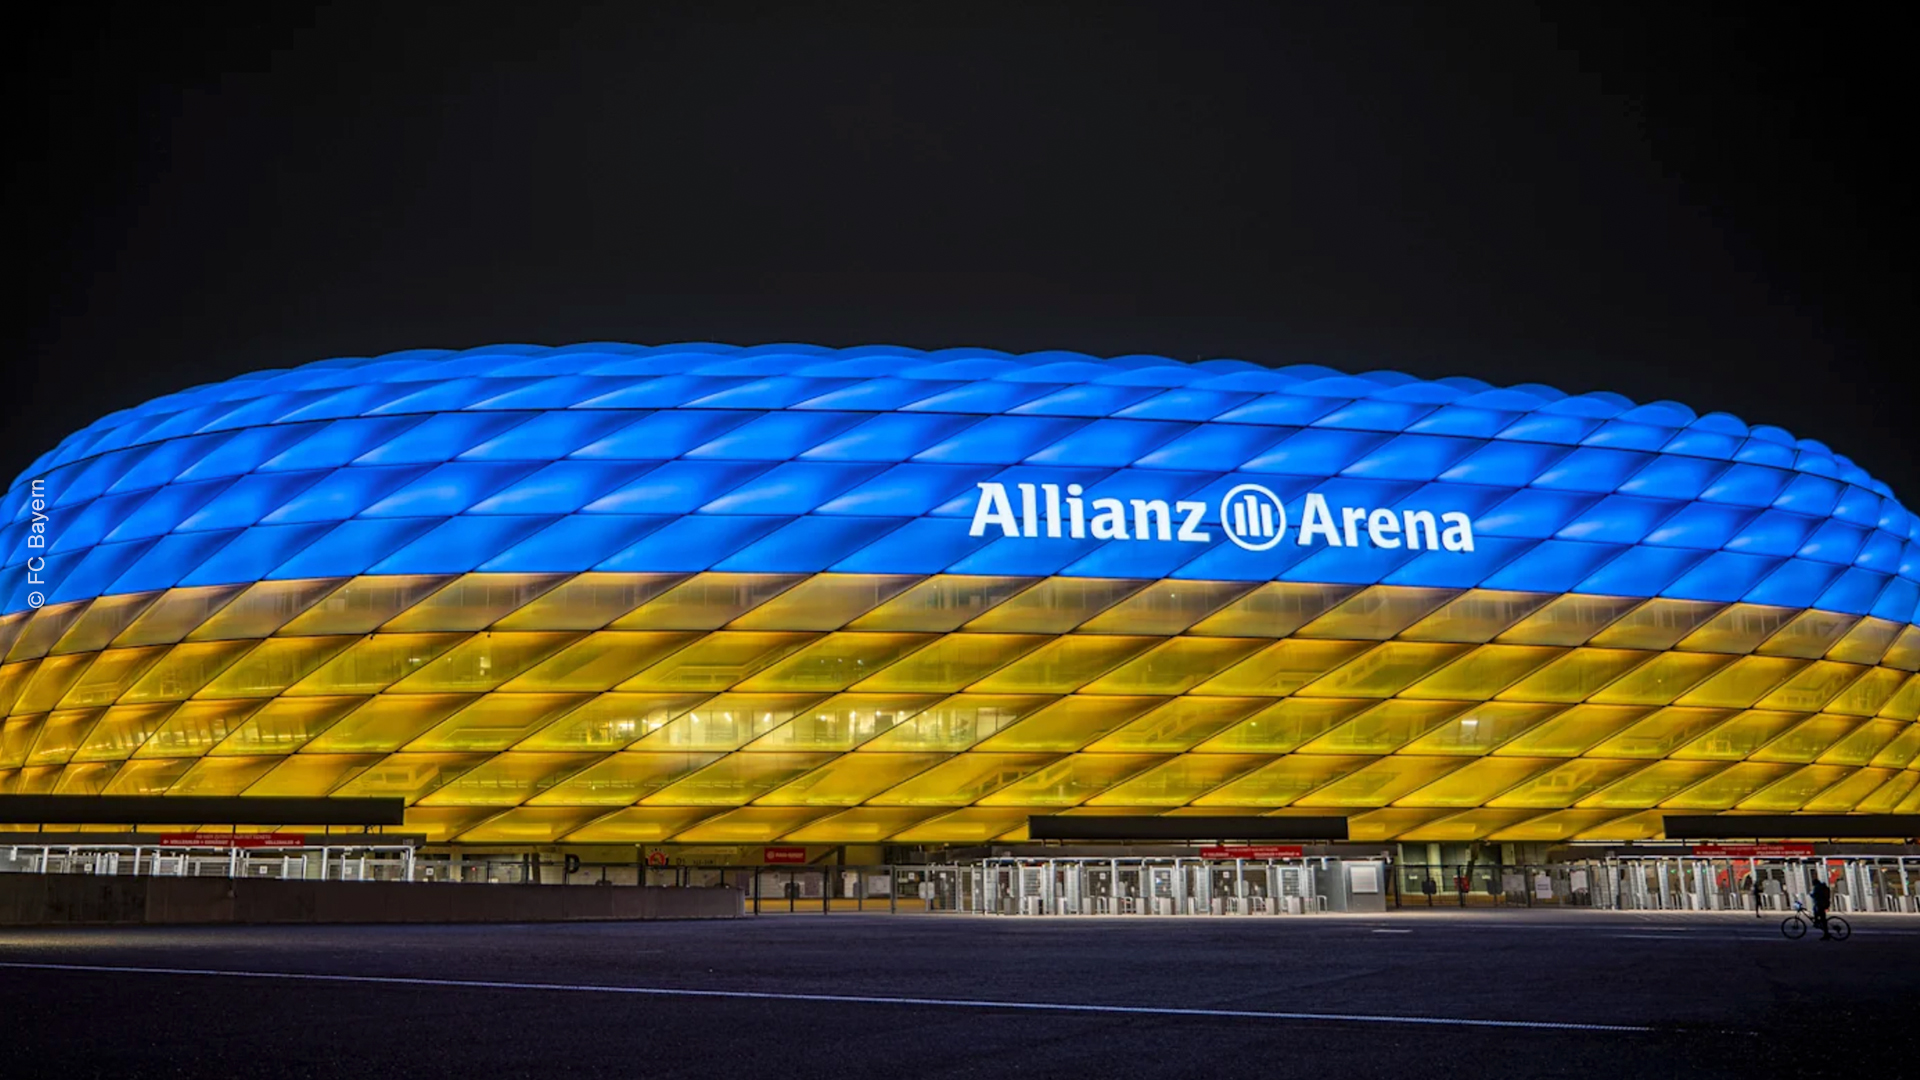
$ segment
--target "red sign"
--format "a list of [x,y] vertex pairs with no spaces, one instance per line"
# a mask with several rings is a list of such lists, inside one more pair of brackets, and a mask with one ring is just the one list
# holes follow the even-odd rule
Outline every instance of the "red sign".
[[1282,859],[1303,857],[1303,847],[1296,845],[1264,845],[1262,846],[1243,846],[1209,847],[1201,849],[1201,857],[1210,860],[1255,859]]
[[226,849],[237,848],[294,848],[307,846],[307,836],[300,834],[164,834],[158,839],[162,847],[193,847]]
[[765,847],[763,855],[763,862],[769,864],[803,864],[807,861],[806,856],[808,850],[804,847]]
[[1814,845],[1805,843],[1763,843],[1759,844],[1694,845],[1691,854],[1701,857],[1771,858],[1809,857],[1814,855]]

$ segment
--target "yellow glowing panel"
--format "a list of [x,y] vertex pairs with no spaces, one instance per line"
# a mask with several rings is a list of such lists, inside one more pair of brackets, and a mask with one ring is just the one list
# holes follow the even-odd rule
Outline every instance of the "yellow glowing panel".
[[713,692],[727,689],[806,645],[818,635],[796,632],[744,632],[722,631],[710,634],[619,685],[618,689],[625,691],[700,691]]
[[[1580,841],[1596,841],[1619,842],[1654,839],[1664,837],[1664,812],[1654,809],[1630,813],[1607,820],[1574,833],[1572,839]],[[1565,813],[1577,813],[1582,811],[1570,811]]]
[[136,752],[138,757],[199,757],[223,740],[265,703],[257,701],[191,701],[177,706],[166,720]]
[[1904,768],[1920,757],[1920,725],[1910,725],[1898,737],[1876,754],[1871,763],[1876,766]]
[[723,813],[692,825],[674,837],[676,843],[765,843],[776,839],[829,812],[819,808],[775,807],[747,807]]
[[1352,640],[1380,640],[1392,637],[1459,595],[1456,590],[1375,585],[1369,587],[1294,632],[1295,636]]
[[1637,721],[1627,728],[1597,745],[1589,752],[1592,756],[1612,758],[1662,758],[1734,715],[1732,710],[1671,707],[1661,709]]
[[1792,619],[1798,612],[1793,608],[1737,603],[1724,610],[1680,642],[1678,647],[1686,650],[1739,654],[1750,653]]
[[216,796],[237,796],[284,759],[276,757],[224,757],[220,758],[204,758],[196,761],[190,770],[168,790],[167,795]]
[[970,689],[983,693],[1069,693],[1154,645],[1158,639],[1112,635],[1070,635],[1056,638],[975,683]]
[[493,689],[576,640],[578,635],[571,632],[486,632],[472,636],[451,650],[429,661],[391,687],[391,693],[482,692]]
[[897,595],[919,580],[918,575],[896,575],[823,573],[813,576],[749,611],[734,621],[729,628],[741,630],[836,630]]
[[[121,633],[161,594],[156,591],[122,595],[98,597],[85,607],[84,612],[51,647],[54,654],[102,651]],[[49,651],[36,646],[40,652]],[[48,623],[49,630],[56,624]]]
[[1734,708],[1748,708],[1803,667],[1807,662],[1789,658],[1744,656],[1677,699],[1677,704],[1688,706]]
[[966,625],[967,631],[1060,634],[1072,630],[1144,587],[1139,580],[1072,577],[1053,577],[1042,580],[1030,588],[1004,601]]
[[553,786],[597,759],[596,755],[553,753],[510,752],[494,756],[443,785],[420,801],[425,805],[483,805],[514,806]]
[[1643,768],[1643,763],[1638,761],[1584,758],[1565,763],[1489,801],[1488,805],[1496,807],[1520,807],[1559,808],[1569,806],[1600,788]]
[[1857,718],[1822,714],[1808,719],[1766,745],[1751,755],[1752,760],[1808,763],[1832,746],[1861,723]]
[[860,752],[952,751],[963,750],[1005,728],[1046,705],[1053,699],[1044,696],[988,695],[962,694],[950,697],[926,708],[905,722],[896,725],[859,746]]
[[1758,703],[1761,708],[1808,712],[1816,711],[1835,698],[1867,669],[1858,666],[1826,661],[1816,661],[1806,666]]
[[1294,692],[1315,679],[1376,646],[1366,641],[1325,641],[1288,639],[1278,641],[1194,689],[1197,694],[1244,696],[1283,696]]
[[57,711],[50,714],[40,728],[39,735],[25,761],[25,765],[44,765],[64,763],[72,757],[105,710],[96,708]]
[[614,754],[570,776],[528,801],[534,805],[554,805],[627,806],[719,760],[723,756],[716,752],[686,753],[626,753]]
[[738,806],[820,767],[837,756],[830,753],[774,753],[731,754],[687,777],[677,781],[646,797],[647,805],[693,805]]
[[59,702],[99,654],[71,654],[60,656],[49,656],[39,662],[11,710],[15,715],[49,711]]
[[[435,808],[411,806],[406,808],[404,824],[396,831],[423,836],[430,843],[443,843],[451,840],[461,832],[498,811],[486,808],[444,807]],[[498,881],[497,877],[490,880]]]
[[205,622],[246,587],[241,585],[213,586],[170,589],[155,600],[112,642],[115,646],[126,647],[176,643]]
[[1920,812],[1920,790],[1915,790],[1908,794],[1893,810],[1895,814]]
[[1301,747],[1299,753],[1321,754],[1388,753],[1466,710],[1468,706],[1455,702],[1432,702],[1396,700],[1381,703]]
[[1386,642],[1297,691],[1303,696],[1348,697],[1386,697],[1394,695],[1415,681],[1432,672],[1473,647],[1452,643]]
[[12,707],[38,667],[38,660],[30,660],[10,664],[0,667],[0,717],[12,712]]
[[[207,684],[229,664],[253,646],[252,641],[207,641],[176,646],[150,667],[120,698],[121,704],[134,705],[150,701],[182,701]],[[43,672],[50,663],[65,657],[50,657],[40,665]],[[27,695],[22,694],[22,705],[13,706],[17,712],[22,709]],[[33,687],[28,687],[27,694],[33,693]]]
[[[382,759],[332,792],[335,797],[399,797],[412,801],[489,758],[488,754],[395,754]],[[411,806],[407,817],[410,825],[413,819]]]
[[44,656],[90,606],[86,600],[69,603],[44,607],[35,612],[24,613],[28,621],[12,624],[19,633],[6,657],[8,663]]
[[1570,594],[1555,598],[1535,613],[1526,617],[1495,639],[1499,642],[1513,644],[1567,646],[1584,645],[1615,621],[1643,602],[1633,598]]
[[811,707],[750,745],[750,750],[849,750],[887,731],[942,699],[935,695],[841,694]]
[[1379,842],[1399,837],[1427,823],[1454,815],[1451,810],[1431,808],[1382,808],[1348,815],[1349,839],[1358,842]]
[[599,810],[550,807],[519,807],[489,818],[457,836],[460,843],[551,843],[557,841],[590,820]]
[[1552,599],[1549,594],[1475,589],[1467,592],[1448,602],[1432,614],[1415,623],[1398,636],[1405,640],[1458,642],[1478,644],[1487,642],[1522,618],[1532,613]]
[[75,753],[73,761],[123,760],[129,757],[153,735],[177,706],[165,703],[119,706],[108,708]]
[[1740,762],[1661,803],[1663,809],[1725,810],[1796,769],[1792,764]]
[[1268,755],[1242,755],[1208,754],[1204,755],[1181,755],[1120,783],[1090,799],[1087,805],[1097,807],[1144,807],[1181,806],[1273,760]]
[[[462,633],[380,634],[362,638],[290,688],[287,693],[295,695],[356,693],[373,694],[420,670],[436,657],[470,636]],[[204,646],[183,645],[175,654],[184,649],[235,643],[209,643]]]
[[1655,656],[1591,696],[1589,700],[1595,703],[1665,705],[1721,668],[1733,662],[1735,658],[1723,654],[1670,652]]
[[246,790],[247,797],[311,797],[325,795],[343,782],[381,760],[381,755],[298,755],[286,759],[269,773]]
[[1541,702],[1577,702],[1585,700],[1622,675],[1650,658],[1653,654],[1636,650],[1579,648],[1561,657],[1498,695],[1501,700]]
[[1058,758],[1051,754],[998,754],[969,753],[956,756],[868,800],[875,805],[965,805],[1038,769]]
[[1218,612],[1195,624],[1188,632],[1204,635],[1240,636],[1285,638],[1310,621],[1319,617],[1358,591],[1356,586],[1282,582],[1268,583],[1230,603]]
[[808,577],[800,574],[764,574],[700,573],[682,582],[612,623],[610,628],[624,630],[654,629],[707,630],[716,629],[778,595]]
[[14,774],[10,794],[51,794],[64,768],[59,766],[23,769]]
[[335,590],[341,583],[339,579],[302,579],[256,582],[201,624],[188,635],[186,640],[258,639],[273,634],[289,621]]
[[119,769],[117,764],[110,763],[72,764],[61,771],[54,793],[61,795],[97,795],[102,793]]
[[1920,670],[1920,626],[1909,626],[1902,630],[1898,638],[1881,659],[1880,663],[1903,670],[1912,671]]
[[1843,813],[1852,811],[1857,805],[1884,785],[1887,780],[1895,774],[1892,770],[1874,769],[1849,770],[1847,775],[1805,802],[1801,809],[1807,812],[1822,813]]
[[1537,815],[1537,811],[1528,809],[1499,809],[1481,808],[1452,814],[1405,831],[1399,838],[1406,841],[1423,842],[1462,842],[1480,839],[1499,829],[1510,827]]
[[1029,815],[1028,808],[968,807],[905,828],[891,839],[897,843],[978,843],[991,840],[1025,824]]
[[909,826],[927,819],[939,811],[910,808],[856,807],[820,820],[809,823],[789,833],[783,838],[797,843],[817,842],[830,843],[875,843],[885,840]]
[[1844,767],[1834,766],[1808,765],[1778,780],[1737,804],[1741,811],[1763,811],[1780,812],[1798,810],[1807,802],[1853,771]]
[[939,575],[921,582],[850,623],[848,629],[868,631],[905,631],[948,632],[983,614],[1036,582],[1030,577]]
[[269,697],[282,692],[358,640],[350,635],[321,637],[280,638],[264,640],[249,652],[226,668],[195,695],[202,698]]
[[380,628],[387,632],[478,631],[531,602],[563,580],[566,575],[550,573],[468,573],[447,584],[441,589],[401,611]]
[[1912,721],[1920,717],[1920,675],[1909,676],[1907,681],[1879,711],[1879,716],[1899,720]]
[[1783,732],[1806,718],[1805,714],[1751,710],[1738,714],[1732,719],[1672,752],[1673,757],[1683,759],[1735,760],[1744,758]]
[[381,575],[352,579],[285,624],[278,633],[287,635],[362,634],[369,633],[436,590],[450,579],[443,575]]
[[1579,807],[1640,809],[1653,807],[1726,767],[1724,763],[1704,760],[1690,761],[1657,761],[1580,800]]
[[1908,679],[1907,674],[1891,668],[1872,668],[1824,707],[1825,711],[1858,716],[1870,716],[1880,711]]
[[819,767],[757,800],[757,805],[851,806],[898,784],[946,759],[945,755],[931,753],[909,754],[872,754],[832,756]]
[[690,825],[714,813],[713,808],[651,807],[629,807],[598,818],[570,833],[569,839],[576,842],[658,843]]
[[1805,659],[1814,659],[1824,656],[1860,619],[1856,616],[1817,610],[1808,610],[1799,614],[1755,650],[1762,655],[1790,656]]
[[1117,754],[1083,754],[1070,755],[980,799],[982,806],[1074,806],[1129,777],[1166,759],[1159,755]]
[[1669,649],[1725,607],[1723,603],[1656,598],[1649,600],[1614,622],[1594,637],[1590,643],[1596,646],[1656,650]]
[[1600,741],[1616,734],[1651,711],[1645,707],[1580,705],[1565,710],[1550,720],[1536,726],[1497,748],[1494,753],[1503,756],[1571,757],[1580,754]]
[[1081,632],[1164,635],[1180,634],[1201,619],[1254,588],[1253,583],[1171,580],[1154,582],[1081,625]]
[[660,728],[706,699],[706,694],[634,694],[608,693],[599,695],[526,738],[519,749],[555,751],[617,750]]
[[692,708],[642,739],[634,748],[640,750],[733,750],[763,736],[821,700],[819,695],[725,694],[716,696]]
[[0,658],[9,652],[18,636],[25,628],[28,618],[38,613],[33,611],[24,611],[0,617]]
[[1564,840],[1603,826],[1619,816],[1619,811],[1610,809],[1567,809],[1545,814],[1514,825],[1498,829],[1488,835],[1487,839],[1496,842],[1538,842]]
[[356,753],[397,750],[473,699],[470,695],[405,695],[372,697],[315,737],[305,748],[309,752]]
[[1881,719],[1867,722],[1836,743],[1818,757],[1818,763],[1859,766],[1867,764],[1910,726],[1897,721]]
[[137,648],[114,649],[98,654],[93,662],[58,701],[57,708],[77,708],[109,705],[130,688],[136,679],[168,650],[168,646],[150,646]]
[[1271,703],[1270,699],[1182,696],[1159,704],[1149,712],[1089,745],[1086,749],[1096,752],[1175,752],[1187,750]]
[[505,691],[604,691],[629,678],[703,635],[696,631],[629,632],[604,631],[591,634],[571,644],[504,685]]
[[1471,762],[1457,758],[1396,756],[1382,759],[1344,776],[1294,801],[1293,805],[1303,807],[1374,807],[1385,806]]
[[1555,759],[1485,757],[1473,760],[1457,770],[1397,800],[1393,805],[1417,807],[1470,807],[1479,806],[1531,777],[1559,764]]
[[1477,704],[1460,714],[1442,723],[1404,748],[1407,754],[1476,756],[1483,755],[1524,731],[1562,711],[1559,705],[1487,702]]
[[1562,649],[1540,646],[1483,645],[1473,649],[1434,674],[1416,683],[1403,692],[1403,697],[1473,701],[1486,701],[1506,687],[1564,653]]
[[576,575],[516,610],[506,613],[492,625],[498,630],[597,630],[637,608],[685,579],[686,575],[597,572],[589,572]]
[[222,756],[247,756],[263,754],[284,754],[294,752],[365,701],[360,697],[344,696],[320,698],[281,698],[267,702],[234,727],[231,734],[208,752]]
[[1890,779],[1854,807],[1854,812],[1882,814],[1890,813],[1910,794],[1920,787],[1920,773],[1909,770],[1890,774]]
[[1361,767],[1374,760],[1366,757],[1304,756],[1286,756],[1194,799],[1191,804],[1196,807],[1272,807],[1283,806],[1338,777]]
[[1869,617],[1860,620],[1826,655],[1826,659],[1861,664],[1877,664],[1901,633],[1902,624],[1879,618]]
[[195,763],[187,759],[147,759],[128,762],[119,769],[103,794],[148,796],[164,794]]
[[589,698],[582,694],[521,694],[499,693],[484,696],[462,709],[407,745],[407,751],[461,751],[502,750],[512,746],[543,727],[555,717]]
[[1367,699],[1288,699],[1272,704],[1260,712],[1194,748],[1200,753],[1286,752],[1331,730],[1352,716],[1376,703]]
[[1140,715],[1160,702],[1158,698],[1077,695],[1064,698],[980,742],[977,748],[988,751],[1073,751]]
[[840,690],[872,675],[936,638],[929,634],[846,632],[830,634],[740,684],[739,689],[750,691],[811,691],[824,693]]
[[946,636],[857,685],[856,689],[865,692],[954,692],[1021,656],[1055,639],[1040,635],[958,633]]
[[1084,687],[1083,692],[1095,694],[1141,694],[1172,695],[1181,694],[1268,644],[1264,639],[1216,637],[1180,637],[1169,640],[1130,660]]

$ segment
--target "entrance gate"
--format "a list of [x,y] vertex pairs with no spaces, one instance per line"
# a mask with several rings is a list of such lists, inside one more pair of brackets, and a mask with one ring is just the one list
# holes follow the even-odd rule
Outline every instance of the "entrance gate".
[[[939,909],[998,915],[1257,915],[1302,914],[1352,909],[1382,910],[1379,883],[1385,880],[1385,860],[1332,859],[1320,857],[1215,860],[1175,857],[1048,858],[1001,857],[987,859],[976,865],[934,869],[935,893],[943,900],[950,896],[955,905]],[[944,878],[951,881],[951,889],[939,888]]]
[[1586,864],[1595,881],[1594,906],[1622,910],[1755,911],[1778,911],[1790,911],[1795,901],[1810,903],[1805,896],[1813,880],[1824,877],[1831,889],[1836,912],[1920,912],[1920,859],[1898,856],[1719,857],[1652,855],[1614,857]]

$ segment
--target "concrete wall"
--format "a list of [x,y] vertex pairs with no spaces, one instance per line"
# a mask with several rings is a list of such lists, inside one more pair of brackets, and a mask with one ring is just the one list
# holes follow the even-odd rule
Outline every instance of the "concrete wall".
[[0,873],[0,926],[231,923],[434,923],[733,918],[743,915],[742,893],[734,888],[706,888],[432,884],[393,882],[340,882]]

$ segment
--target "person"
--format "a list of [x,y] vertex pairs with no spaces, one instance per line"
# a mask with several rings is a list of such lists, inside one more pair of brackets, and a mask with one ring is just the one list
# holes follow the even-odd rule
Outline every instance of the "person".
[[1455,875],[1455,886],[1461,908],[1465,906],[1470,886],[1469,876],[1464,873]]
[[1430,872],[1424,877],[1423,884],[1423,891],[1427,899],[1427,906],[1432,907],[1437,890],[1436,883]]
[[1763,889],[1761,877],[1756,870],[1750,877],[1750,891],[1756,919],[1762,917],[1762,907]]
[[1831,901],[1831,889],[1823,877],[1814,877],[1810,891],[1813,913],[1813,924],[1820,929],[1823,940],[1831,939],[1827,916],[1828,908]]

